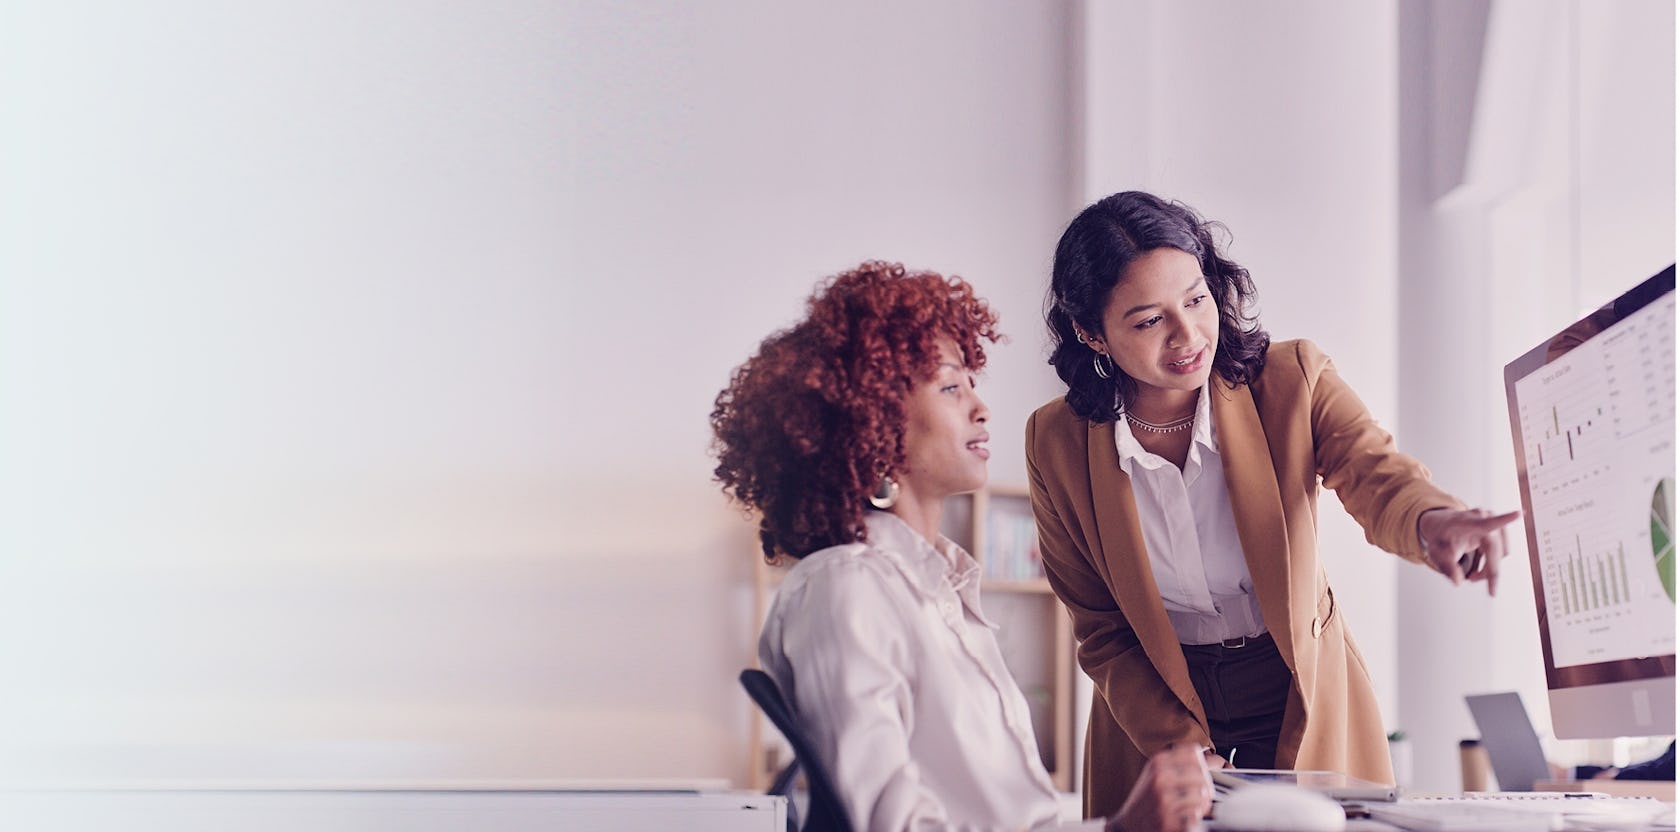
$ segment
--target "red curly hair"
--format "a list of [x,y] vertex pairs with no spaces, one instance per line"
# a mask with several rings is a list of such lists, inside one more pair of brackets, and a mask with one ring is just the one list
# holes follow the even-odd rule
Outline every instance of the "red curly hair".
[[963,279],[926,272],[909,272],[901,264],[871,261],[822,282],[807,303],[806,319],[763,340],[756,354],[733,372],[729,385],[718,396],[710,419],[714,434],[715,478],[734,499],[759,514],[762,551],[768,561],[783,555],[799,558],[823,548],[864,539],[866,500],[884,476],[902,468],[905,458],[906,396],[915,384],[933,376],[938,366],[937,344],[943,337],[954,341],[967,368],[978,372],[986,362],[983,342],[998,342],[997,316]]

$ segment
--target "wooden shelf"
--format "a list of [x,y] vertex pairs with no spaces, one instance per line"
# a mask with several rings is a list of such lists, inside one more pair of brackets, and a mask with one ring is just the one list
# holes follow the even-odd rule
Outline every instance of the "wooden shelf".
[[942,532],[967,550],[982,564],[982,597],[988,617],[1000,620],[1000,645],[1016,681],[1028,695],[1029,704],[1048,696],[1048,712],[1035,713],[1034,728],[1045,751],[1045,764],[1056,787],[1064,792],[1074,791],[1074,784],[1076,671],[1071,619],[1050,588],[1037,553],[1037,535],[1027,487],[997,483],[975,493],[947,499]]

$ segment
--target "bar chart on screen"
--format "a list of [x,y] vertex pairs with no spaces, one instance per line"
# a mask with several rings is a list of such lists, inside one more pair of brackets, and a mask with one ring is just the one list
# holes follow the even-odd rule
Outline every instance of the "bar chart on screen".
[[1658,313],[1625,319],[1518,382],[1519,408],[1547,615],[1552,629],[1554,662],[1561,667],[1672,653],[1675,604],[1673,568],[1674,464],[1674,333]]

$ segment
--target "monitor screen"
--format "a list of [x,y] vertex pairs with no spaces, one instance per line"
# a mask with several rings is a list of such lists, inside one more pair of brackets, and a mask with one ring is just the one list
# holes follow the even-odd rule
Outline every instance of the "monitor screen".
[[1675,269],[1672,265],[1505,366],[1505,383],[1554,730],[1560,739],[1674,734],[1676,613],[1674,562],[1675,464]]

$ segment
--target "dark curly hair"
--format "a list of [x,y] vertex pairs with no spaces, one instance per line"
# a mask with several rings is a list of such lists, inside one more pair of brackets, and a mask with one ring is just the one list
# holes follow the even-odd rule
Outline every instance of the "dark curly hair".
[[1055,252],[1046,316],[1051,333],[1052,352],[1049,362],[1069,388],[1065,401],[1078,416],[1096,423],[1115,421],[1136,396],[1136,383],[1116,366],[1109,379],[1100,378],[1093,366],[1091,349],[1077,341],[1076,324],[1088,333],[1103,333],[1102,317],[1111,293],[1128,266],[1137,258],[1153,249],[1172,248],[1196,256],[1219,313],[1220,341],[1213,360],[1213,371],[1230,384],[1248,383],[1259,376],[1270,339],[1250,310],[1258,294],[1247,270],[1222,256],[1214,243],[1213,229],[1230,236],[1222,224],[1202,220],[1191,207],[1139,191],[1128,191],[1109,196],[1083,210],[1063,232]]
[[908,272],[901,264],[872,261],[822,282],[807,303],[806,319],[763,340],[756,354],[734,371],[728,386],[718,395],[710,419],[714,435],[712,451],[719,461],[713,476],[734,499],[759,514],[762,551],[768,561],[783,555],[798,558],[826,547],[865,539],[865,502],[882,477],[904,465],[905,397],[914,385],[937,372],[939,339],[954,340],[966,366],[976,372],[986,364],[983,341],[997,342],[996,315],[965,281],[929,272]]

